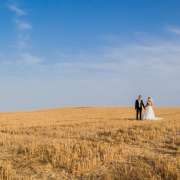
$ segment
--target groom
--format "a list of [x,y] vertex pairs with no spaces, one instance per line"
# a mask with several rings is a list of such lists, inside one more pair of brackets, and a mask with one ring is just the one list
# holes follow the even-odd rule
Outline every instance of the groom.
[[136,117],[137,121],[138,119],[142,120],[142,109],[144,108],[145,110],[145,106],[143,102],[142,97],[143,96],[139,95],[135,102]]

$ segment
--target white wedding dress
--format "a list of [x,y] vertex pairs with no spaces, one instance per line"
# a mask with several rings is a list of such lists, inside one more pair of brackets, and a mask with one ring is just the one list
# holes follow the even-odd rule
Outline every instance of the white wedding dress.
[[151,105],[147,105],[149,106],[146,106],[146,109],[143,115],[143,120],[156,120],[155,114],[152,106]]

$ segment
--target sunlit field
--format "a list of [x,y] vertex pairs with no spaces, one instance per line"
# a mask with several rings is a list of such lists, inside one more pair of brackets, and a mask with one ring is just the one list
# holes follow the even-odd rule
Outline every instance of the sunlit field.
[[80,107],[78,108],[67,108],[29,112],[7,113],[0,113],[0,178],[4,180],[45,180],[64,180],[62,179],[73,180],[79,179],[86,180],[127,180],[155,179],[176,180],[180,178],[180,108],[159,108],[155,109],[157,116],[164,119],[156,121],[138,121],[134,119],[135,111],[131,108],[96,108]]

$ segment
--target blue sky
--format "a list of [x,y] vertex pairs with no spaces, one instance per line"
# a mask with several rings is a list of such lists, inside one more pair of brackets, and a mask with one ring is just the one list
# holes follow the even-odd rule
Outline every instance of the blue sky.
[[29,109],[66,106],[117,105],[129,105],[133,104],[134,100],[139,93],[143,95],[144,99],[148,96],[152,96],[157,105],[180,105],[180,86],[178,82],[180,75],[180,1],[178,0],[125,0],[45,0],[41,1],[33,0],[29,1],[25,0],[0,0],[0,80],[1,86],[0,111],[6,111],[25,110]]

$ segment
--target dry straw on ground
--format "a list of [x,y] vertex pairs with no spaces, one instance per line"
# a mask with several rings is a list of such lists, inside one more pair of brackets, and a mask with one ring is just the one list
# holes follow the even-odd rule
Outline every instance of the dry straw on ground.
[[137,121],[133,119],[134,110],[130,108],[65,108],[60,109],[31,112],[9,113],[0,113],[0,179],[7,180],[64,180],[74,180],[79,179],[86,180],[92,180],[96,179],[103,180],[117,180],[121,179],[125,180],[158,179],[175,180],[179,178],[180,168],[180,109],[176,108],[162,108],[156,109],[156,114],[164,119],[157,121]]

